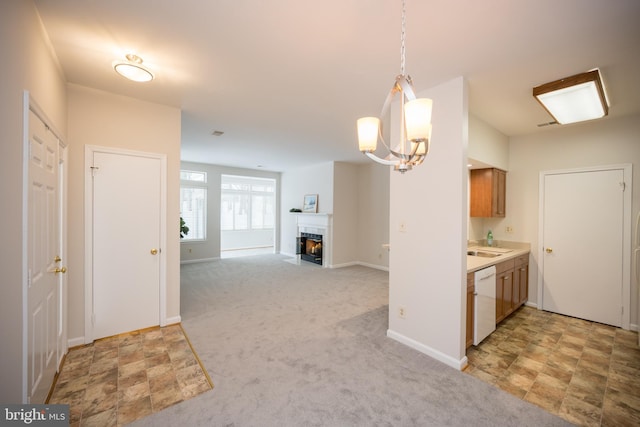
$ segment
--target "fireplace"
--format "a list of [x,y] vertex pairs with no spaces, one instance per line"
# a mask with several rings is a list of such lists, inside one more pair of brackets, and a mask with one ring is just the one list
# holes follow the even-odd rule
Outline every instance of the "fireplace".
[[[297,227],[296,232],[296,253],[298,261],[304,260],[318,264],[325,268],[332,268],[332,214],[322,213],[300,213],[296,215],[296,223]],[[304,238],[304,244],[301,243]]]
[[323,265],[323,235],[302,232],[297,239],[297,254],[300,254],[301,259],[321,265]]

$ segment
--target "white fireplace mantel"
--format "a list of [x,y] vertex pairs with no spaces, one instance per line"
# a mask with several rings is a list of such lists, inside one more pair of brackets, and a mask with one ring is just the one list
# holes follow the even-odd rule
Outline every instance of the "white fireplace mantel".
[[322,235],[323,259],[322,267],[326,268],[330,268],[332,264],[332,230],[332,214],[324,213],[298,213],[296,216],[297,231],[296,236],[299,237],[301,233],[308,233]]

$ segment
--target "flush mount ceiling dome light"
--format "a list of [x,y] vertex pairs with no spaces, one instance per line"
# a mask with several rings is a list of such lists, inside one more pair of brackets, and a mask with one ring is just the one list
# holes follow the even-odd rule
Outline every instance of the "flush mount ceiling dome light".
[[126,57],[127,61],[116,61],[113,65],[115,71],[122,76],[130,80],[137,82],[147,82],[153,80],[154,76],[147,68],[142,65],[143,59],[134,54],[127,54]]
[[[366,117],[358,119],[357,126],[359,145],[359,150],[373,160],[384,165],[394,166],[394,170],[403,173],[422,163],[428,152],[431,136],[431,122],[432,100],[425,98],[417,99],[415,95],[411,77],[405,73],[405,0],[402,0],[401,62],[401,74],[396,77],[394,84],[384,103],[380,117]],[[399,132],[400,138],[395,150],[386,143],[383,136],[382,118],[387,116],[396,95],[400,96],[400,127]],[[388,154],[384,159],[375,155],[378,139],[382,142]]]
[[566,124],[595,119],[608,115],[608,105],[599,70],[590,71],[541,85],[533,89],[533,95],[556,121],[561,124]]

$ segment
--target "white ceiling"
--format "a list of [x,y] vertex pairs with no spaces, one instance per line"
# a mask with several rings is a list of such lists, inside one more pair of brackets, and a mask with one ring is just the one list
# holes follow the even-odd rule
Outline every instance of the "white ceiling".
[[[355,121],[360,116],[378,115],[385,97],[400,69],[401,0],[34,0],[68,82],[180,108],[182,112],[182,160],[278,171],[323,161],[367,161],[357,150]],[[610,117],[640,113],[640,0],[407,0],[406,67],[418,92],[462,75],[469,81],[470,112],[508,136],[551,131],[536,125],[552,120],[531,96],[533,86],[600,67],[610,100]],[[112,62],[130,52],[138,53],[156,76],[153,82],[140,84],[127,81],[112,70]],[[225,131],[222,137],[211,136],[213,130]],[[433,144],[439,143],[435,127]]]

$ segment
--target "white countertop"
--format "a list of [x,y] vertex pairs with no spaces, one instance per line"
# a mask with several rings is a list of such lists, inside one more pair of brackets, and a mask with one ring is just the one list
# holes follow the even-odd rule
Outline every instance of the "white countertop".
[[467,256],[467,273],[475,272],[476,271],[522,255],[524,255],[530,252],[530,243],[516,242],[500,241],[498,244],[490,247],[477,245],[469,245],[467,249],[495,253],[499,254],[498,256],[492,257]]

